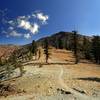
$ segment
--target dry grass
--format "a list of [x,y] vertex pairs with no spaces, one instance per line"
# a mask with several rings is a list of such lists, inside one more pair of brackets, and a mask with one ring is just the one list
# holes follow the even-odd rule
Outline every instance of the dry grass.
[[[33,96],[34,97],[39,98],[41,94],[45,98],[46,95],[47,96],[57,95],[57,88],[61,88],[58,81],[58,77],[60,72],[60,67],[61,65],[64,70],[63,79],[67,86],[71,87],[69,88],[74,88],[76,89],[85,91],[86,94],[90,96],[91,96],[95,95],[93,94],[100,95],[100,84],[98,81],[94,80],[90,81],[91,80],[83,80],[78,78],[90,78],[88,77],[100,78],[100,69],[99,65],[93,64],[87,61],[87,63],[80,63],[76,65],[74,63],[74,58],[72,52],[64,50],[57,50],[53,48],[52,50],[52,54],[48,62],[52,64],[46,65],[44,63],[40,69],[38,63],[43,63],[45,58],[44,56],[41,57],[40,60],[33,61],[27,62],[25,63],[30,63],[24,67],[26,71],[26,72],[23,77],[18,78],[11,81],[9,82],[17,86],[17,88],[23,90],[27,92],[23,94],[22,93],[23,97],[21,98],[25,98]],[[16,97],[16,94],[15,96],[11,96],[9,100],[12,98]],[[38,64],[34,66],[34,63],[36,63]],[[65,63],[62,65],[58,63],[60,63]],[[42,54],[43,56],[43,51],[41,51]],[[33,100],[39,100],[37,99],[32,99]],[[2,100],[6,100],[7,99],[2,99]],[[27,99],[27,100],[31,100],[31,99]],[[55,99],[53,100],[57,100],[59,99]],[[28,96],[30,95],[31,93],[31,96]],[[18,94],[17,97],[19,97]],[[33,66],[32,64],[33,62]],[[19,100],[21,100],[20,98]],[[47,98],[46,100],[48,100]],[[34,96],[35,94],[35,97]]]

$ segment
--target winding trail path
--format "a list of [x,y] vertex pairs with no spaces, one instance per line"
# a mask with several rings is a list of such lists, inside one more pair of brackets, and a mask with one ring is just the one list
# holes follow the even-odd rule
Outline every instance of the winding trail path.
[[60,70],[59,77],[58,82],[59,80],[59,84],[63,90],[71,92],[73,95],[74,93],[74,96],[78,98],[80,100],[98,100],[100,99],[96,99],[88,96],[84,94],[82,94],[79,92],[74,90],[67,86],[64,82],[63,76],[64,72],[64,70],[62,66],[60,66]]

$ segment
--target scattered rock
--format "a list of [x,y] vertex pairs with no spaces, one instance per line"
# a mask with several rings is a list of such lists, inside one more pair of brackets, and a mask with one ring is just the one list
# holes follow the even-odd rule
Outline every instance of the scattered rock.
[[63,90],[64,89],[59,89],[59,88],[56,90],[62,94],[71,94],[71,92]]
[[22,93],[22,90],[20,88],[17,92],[18,94]]
[[37,85],[38,88],[40,88],[40,85]]
[[8,84],[0,84],[0,96],[4,96],[7,97],[8,95],[12,95],[18,93],[20,93],[25,92],[23,93],[27,92],[23,90],[22,92],[20,89],[16,89],[18,88],[14,85]]
[[14,94],[16,91],[16,87],[14,85],[6,84],[0,84],[0,96],[5,96],[5,97],[11,94]]
[[40,78],[40,76],[37,77]]
[[23,93],[26,93],[25,89],[24,91],[23,89]]
[[52,89],[52,87],[49,88]]
[[42,64],[39,64],[39,68],[43,67],[42,66]]

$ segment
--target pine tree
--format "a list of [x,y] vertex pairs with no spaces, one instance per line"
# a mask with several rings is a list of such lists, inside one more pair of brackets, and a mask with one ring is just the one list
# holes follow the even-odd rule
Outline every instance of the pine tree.
[[38,61],[40,59],[41,55],[41,50],[39,48],[38,53]]
[[49,44],[47,39],[45,39],[44,42],[44,47],[43,45],[45,57],[46,63],[48,63],[48,59],[50,54],[49,53]]
[[35,57],[36,59],[37,53],[37,46],[35,40],[33,40],[32,43],[31,51],[32,53]]
[[83,38],[82,51],[86,59],[91,60],[92,56],[91,55],[91,42],[84,36]]
[[64,43],[62,44],[64,44],[64,48],[67,50],[69,50],[69,45],[68,36],[64,39]]
[[[22,76],[24,72],[24,68],[21,63],[22,62],[18,60],[18,56],[19,50],[17,51],[18,50],[14,51],[10,57],[9,57],[7,69],[8,71],[8,76],[10,76],[10,75],[13,71],[14,69],[19,68],[20,72],[20,76]],[[20,55],[23,56],[23,54]]]
[[63,49],[63,43],[60,37],[58,40],[58,45],[59,49]]
[[78,36],[77,31],[73,31],[73,48],[75,59],[75,64],[78,64],[79,62],[79,57],[78,52],[79,54],[78,41]]
[[94,36],[92,40],[92,54],[96,63],[100,64],[100,36]]
[[57,50],[59,48],[58,39],[59,38],[55,37],[55,46]]

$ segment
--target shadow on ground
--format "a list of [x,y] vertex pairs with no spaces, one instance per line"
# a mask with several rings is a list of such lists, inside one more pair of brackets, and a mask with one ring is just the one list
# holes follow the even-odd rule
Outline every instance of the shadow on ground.
[[74,65],[74,63],[25,63],[27,64],[23,64],[23,66],[30,65],[40,65],[38,66],[42,65],[40,66],[47,65]]
[[89,77],[85,78],[77,78],[78,80],[82,80],[91,81],[100,82],[100,78],[96,77]]

